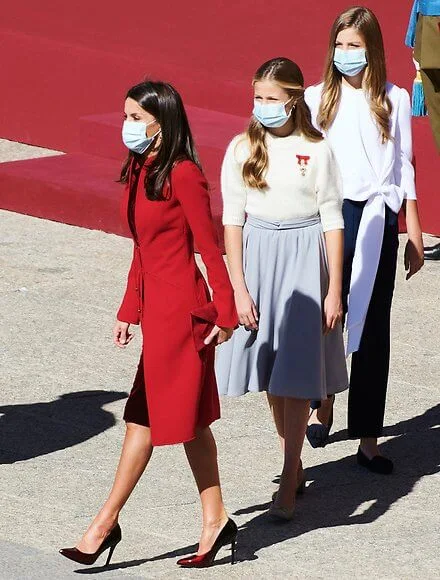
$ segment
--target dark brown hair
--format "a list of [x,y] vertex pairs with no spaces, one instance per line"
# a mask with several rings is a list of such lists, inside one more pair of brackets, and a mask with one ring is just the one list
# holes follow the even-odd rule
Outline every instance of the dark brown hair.
[[[150,166],[145,179],[145,191],[148,199],[156,201],[162,201],[166,199],[165,191],[169,183],[170,172],[175,164],[181,160],[188,159],[192,161],[200,168],[200,163],[195,148],[188,120],[181,97],[174,87],[165,82],[147,80],[130,88],[125,97],[135,100],[139,106],[152,115],[161,126],[161,142],[157,153]],[[119,181],[127,184],[130,172],[130,168],[136,165],[142,166],[145,161],[145,154],[141,155],[130,151],[122,168]]]

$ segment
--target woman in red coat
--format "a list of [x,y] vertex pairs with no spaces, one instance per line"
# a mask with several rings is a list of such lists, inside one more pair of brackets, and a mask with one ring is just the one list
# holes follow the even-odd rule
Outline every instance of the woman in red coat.
[[[207,183],[200,169],[185,111],[180,96],[171,85],[159,82],[144,82],[129,90],[126,98],[123,141],[131,151],[121,174],[121,181],[127,185],[122,207],[134,240],[134,253],[124,296],[114,329],[114,343],[123,349],[131,340],[130,324],[142,324],[143,349],[134,384],[125,408],[126,433],[120,461],[111,493],[77,547],[60,550],[64,556],[81,563],[92,564],[103,551],[109,549],[108,564],[115,547],[122,537],[117,517],[147,465],[155,446],[183,443],[200,495],[203,514],[203,526],[197,554],[179,561],[180,566],[193,567],[211,565],[220,547],[229,543],[234,550],[237,527],[227,516],[221,495],[215,442],[209,425],[221,416],[214,372],[214,346],[229,339],[238,321],[232,288],[213,227]],[[209,282],[213,292],[212,303],[207,285],[194,260],[194,241],[207,267]]]

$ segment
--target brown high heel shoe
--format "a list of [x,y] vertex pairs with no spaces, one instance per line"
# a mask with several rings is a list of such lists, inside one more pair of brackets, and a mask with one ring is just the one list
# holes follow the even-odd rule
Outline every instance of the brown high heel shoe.
[[76,548],[64,548],[59,551],[61,555],[71,560],[84,565],[93,565],[97,559],[105,550],[109,549],[109,552],[105,566],[109,566],[115,548],[122,538],[122,533],[119,524],[116,525],[104,540],[98,549],[93,553],[85,553]]
[[[297,495],[302,495],[305,493],[306,489],[306,477],[304,472],[303,471],[303,476],[301,480],[298,484],[295,493]],[[272,501],[275,501],[276,496],[278,492],[274,490],[272,497]]]
[[185,568],[199,568],[208,567],[212,565],[220,548],[231,543],[231,564],[235,564],[235,556],[236,540],[238,532],[237,526],[233,520],[229,518],[228,521],[222,529],[212,547],[207,553],[200,555],[197,554],[178,560],[177,564]]
[[274,519],[277,520],[289,521],[293,519],[295,510],[295,506],[291,508],[288,508],[280,506],[276,506],[274,502],[270,506],[268,513],[269,516]]

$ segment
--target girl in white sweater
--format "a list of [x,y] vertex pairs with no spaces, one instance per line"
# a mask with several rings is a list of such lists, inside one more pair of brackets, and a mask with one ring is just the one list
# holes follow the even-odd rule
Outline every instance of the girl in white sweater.
[[[392,460],[381,456],[376,439],[382,435],[390,353],[390,313],[394,286],[398,245],[398,211],[404,208],[409,239],[405,251],[405,265],[408,270],[407,280],[423,266],[423,243],[418,215],[412,162],[411,109],[407,91],[387,82],[383,41],[379,23],[368,8],[356,7],[345,11],[336,19],[331,32],[323,84],[307,88],[306,100],[311,109],[314,122],[329,140],[340,168],[343,180],[345,233],[343,295],[344,308],[347,312],[348,354],[352,354],[348,413],[348,436],[361,440],[356,459],[359,464],[377,473],[390,474],[393,468]],[[307,436],[314,447],[326,445],[332,419],[334,398],[324,399],[322,407],[312,413]]]
[[269,512],[273,517],[292,519],[296,490],[304,490],[304,475],[301,463],[301,453],[307,422],[310,399],[325,397],[348,387],[341,328],[342,307],[341,300],[343,237],[342,201],[339,174],[331,152],[321,133],[313,127],[309,110],[304,100],[303,76],[298,66],[287,58],[276,58],[263,64],[254,76],[254,110],[247,132],[234,138],[227,150],[222,169],[223,218],[227,256],[241,326],[229,344],[220,348],[217,361],[217,375],[220,393],[236,396],[249,391],[266,391],[284,454],[284,464],[279,488]]

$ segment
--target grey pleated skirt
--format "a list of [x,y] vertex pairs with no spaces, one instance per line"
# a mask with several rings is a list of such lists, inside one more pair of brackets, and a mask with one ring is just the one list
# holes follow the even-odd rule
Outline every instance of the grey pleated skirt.
[[276,222],[269,222],[249,215],[243,230],[243,257],[245,280],[250,294],[255,302],[259,314],[258,331],[248,331],[241,325],[229,341],[218,347],[216,365],[217,380],[220,394],[238,396],[250,392],[267,391],[273,395],[318,400],[348,388],[348,381],[341,325],[325,337],[323,333],[323,303],[328,287],[328,273],[324,237],[319,217]]

